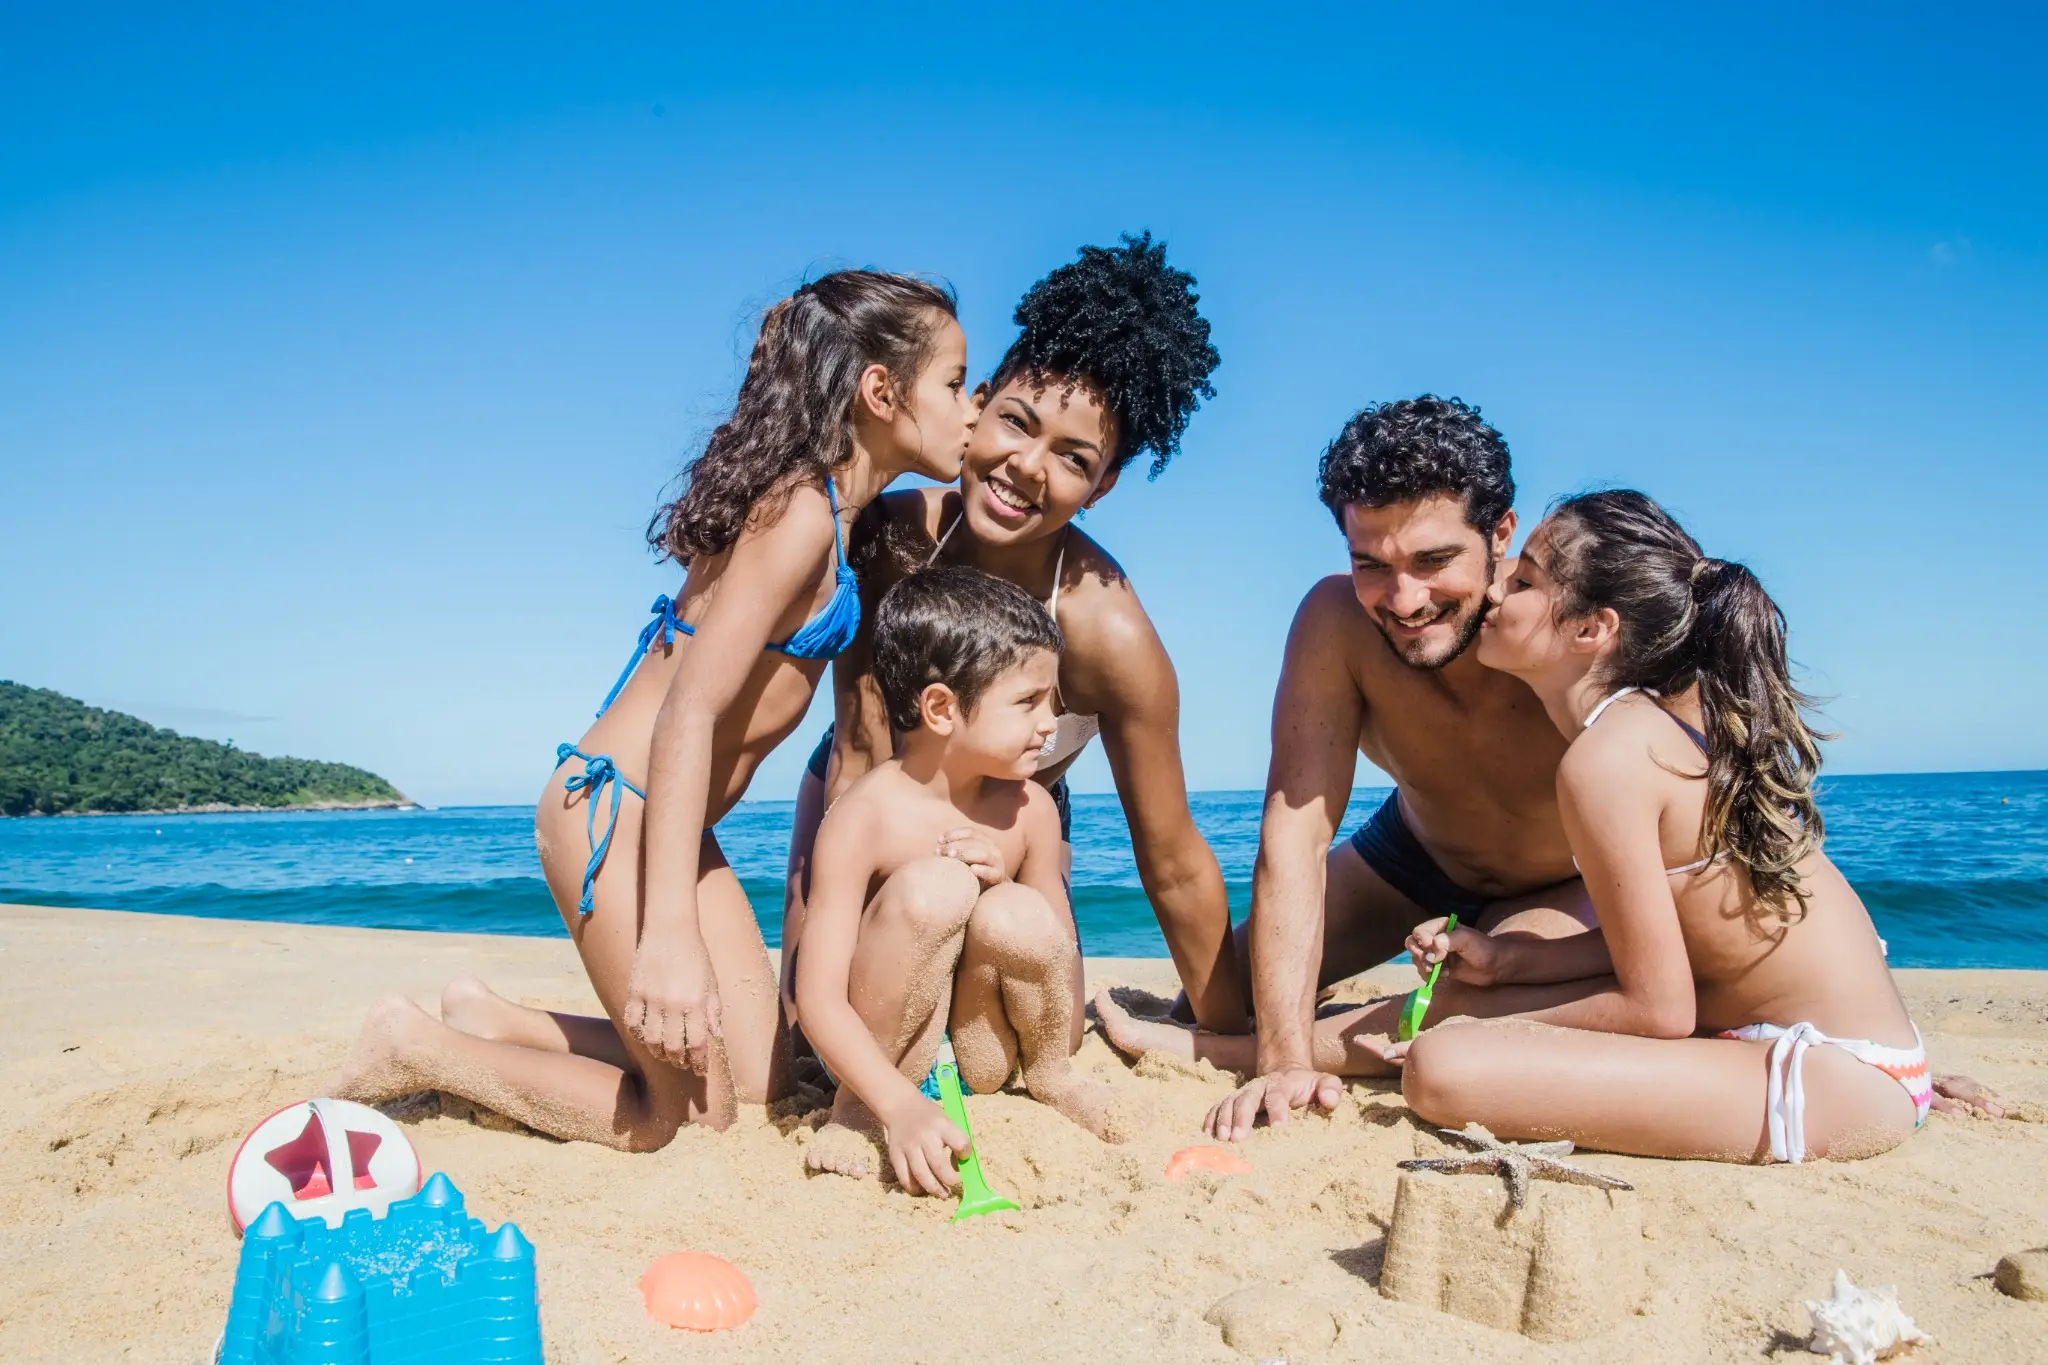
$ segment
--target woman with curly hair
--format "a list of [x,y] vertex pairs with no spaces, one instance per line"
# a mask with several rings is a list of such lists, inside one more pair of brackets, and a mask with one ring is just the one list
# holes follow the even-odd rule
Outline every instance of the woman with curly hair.
[[[902,576],[929,563],[965,564],[1019,585],[1046,604],[1066,641],[1057,676],[1057,729],[1038,759],[1037,779],[1056,797],[1065,832],[1072,828],[1065,774],[1081,750],[1099,734],[1128,820],[1138,870],[1197,1018],[1212,1028],[1243,1028],[1245,1016],[1222,875],[1189,810],[1178,735],[1179,701],[1175,670],[1132,584],[1107,550],[1073,524],[1079,514],[1113,492],[1130,463],[1146,455],[1155,478],[1170,461],[1219,361],[1190,275],[1167,264],[1164,246],[1146,234],[1109,248],[1091,246],[1034,285],[1014,312],[1021,332],[975,397],[981,408],[957,487],[907,490],[880,499],[861,526],[864,590],[876,597]],[[892,738],[864,633],[836,664],[837,722],[817,748],[800,791],[790,862],[784,929],[784,988],[787,1007],[803,920],[811,842],[828,801],[892,753]]]
[[332,1095],[372,1101],[427,1088],[459,1094],[555,1136],[644,1151],[664,1146],[683,1123],[729,1124],[737,1101],[762,1102],[783,1049],[773,970],[748,901],[711,828],[742,797],[759,762],[800,723],[828,661],[845,649],[860,625],[861,598],[844,549],[853,519],[902,473],[954,479],[976,414],[966,390],[965,345],[949,291],[916,278],[842,270],[805,285],[766,313],[733,412],[687,470],[684,489],[650,524],[649,543],[687,572],[678,598],[659,597],[624,671],[578,742],[562,745],[535,822],[544,875],[608,1017],[558,1015],[509,1003],[472,979],[450,984],[437,1022],[402,995],[378,1005]]

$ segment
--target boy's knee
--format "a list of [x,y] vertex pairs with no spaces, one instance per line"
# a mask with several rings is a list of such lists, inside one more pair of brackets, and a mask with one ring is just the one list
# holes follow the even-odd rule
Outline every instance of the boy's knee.
[[1405,1100],[1418,1117],[1441,1127],[1463,1127],[1473,1112],[1473,1098],[1484,1086],[1483,1061],[1471,1035],[1477,1030],[1454,1027],[1445,1031],[1421,1033],[1410,1045],[1404,1062],[1402,1087]]
[[1012,882],[1004,882],[982,893],[974,906],[968,933],[977,940],[1005,952],[1031,952],[1068,947],[1061,917],[1038,890]]
[[884,903],[888,913],[910,923],[924,938],[944,939],[959,931],[974,909],[980,890],[979,880],[967,866],[957,859],[935,856],[907,864],[890,878]]

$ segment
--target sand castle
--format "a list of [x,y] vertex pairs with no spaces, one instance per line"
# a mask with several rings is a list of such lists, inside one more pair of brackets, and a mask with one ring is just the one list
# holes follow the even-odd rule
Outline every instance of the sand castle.
[[[1634,1311],[1642,1283],[1642,1226],[1634,1195],[1617,1181],[1559,1183],[1556,1179],[1527,1180],[1526,1161],[1503,1160],[1501,1143],[1477,1152],[1449,1150],[1432,1137],[1417,1134],[1417,1157],[1430,1164],[1400,1177],[1379,1287],[1384,1296],[1546,1341],[1573,1341],[1599,1333]],[[1499,1165],[1510,1180],[1438,1173],[1432,1166],[1477,1169]],[[1546,1166],[1559,1164],[1542,1152],[1531,1154]]]
[[246,1229],[218,1358],[222,1365],[436,1365],[541,1365],[542,1347],[533,1246],[510,1221],[493,1232],[467,1213],[461,1191],[439,1172],[413,1196],[392,1202],[381,1217],[356,1207],[332,1229],[318,1218],[295,1219],[281,1203],[274,1203]]

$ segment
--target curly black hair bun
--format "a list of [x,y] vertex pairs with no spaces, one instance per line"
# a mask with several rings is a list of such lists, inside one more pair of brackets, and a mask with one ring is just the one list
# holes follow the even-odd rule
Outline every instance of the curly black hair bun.
[[1013,316],[1023,331],[1005,355],[991,382],[996,388],[1016,377],[1072,385],[1083,382],[1100,394],[1116,424],[1115,468],[1121,469],[1144,450],[1152,452],[1151,476],[1156,478],[1176,453],[1187,423],[1203,398],[1215,397],[1209,376],[1221,359],[1210,341],[1210,323],[1200,315],[1194,277],[1167,264],[1164,243],[1154,243],[1149,231],[1135,237],[1125,233],[1118,248],[1083,246],[1077,260],[1053,271],[1029,289]]

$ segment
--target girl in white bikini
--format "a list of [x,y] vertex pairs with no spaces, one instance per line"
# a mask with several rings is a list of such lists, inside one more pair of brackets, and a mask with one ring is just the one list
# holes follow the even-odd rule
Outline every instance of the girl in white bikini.
[[1506,1138],[1569,1138],[1585,1146],[1648,1155],[1744,1161],[1866,1157],[1894,1146],[1925,1120],[1932,1094],[1924,1047],[1887,970],[1883,945],[1856,894],[1822,850],[1822,822],[1812,794],[1820,750],[1786,666],[1784,615],[1747,568],[1711,558],[1648,496],[1611,490],[1565,500],[1534,532],[1496,594],[1478,646],[1481,662],[1523,678],[1572,742],[1558,772],[1559,806],[1600,925],[1593,933],[1560,940],[1509,940],[1428,922],[1409,941],[1419,970],[1438,960],[1469,988],[1456,997],[1502,1019],[1439,1022],[1405,1049],[1404,1095],[1424,1120],[1453,1128],[1476,1120]]
[[[1037,780],[1051,791],[1068,827],[1065,772],[1082,749],[1099,734],[1128,820],[1137,868],[1197,1018],[1209,1027],[1242,1030],[1244,1012],[1222,872],[1190,815],[1178,734],[1178,689],[1174,668],[1132,584],[1109,553],[1072,522],[1113,490],[1129,463],[1148,455],[1154,476],[1169,462],[1218,362],[1190,275],[1167,264],[1164,248],[1145,235],[1111,248],[1090,247],[1034,285],[1014,313],[1021,332],[976,398],[982,406],[957,488],[924,488],[888,495],[864,516],[854,553],[871,600],[906,573],[933,561],[968,565],[1021,586],[1049,607],[1066,641],[1056,686],[1057,730],[1038,760]],[[798,797],[784,921],[785,1003],[801,929],[811,841],[828,801],[893,752],[887,718],[872,679],[866,632],[835,664],[838,725],[818,747]]]

